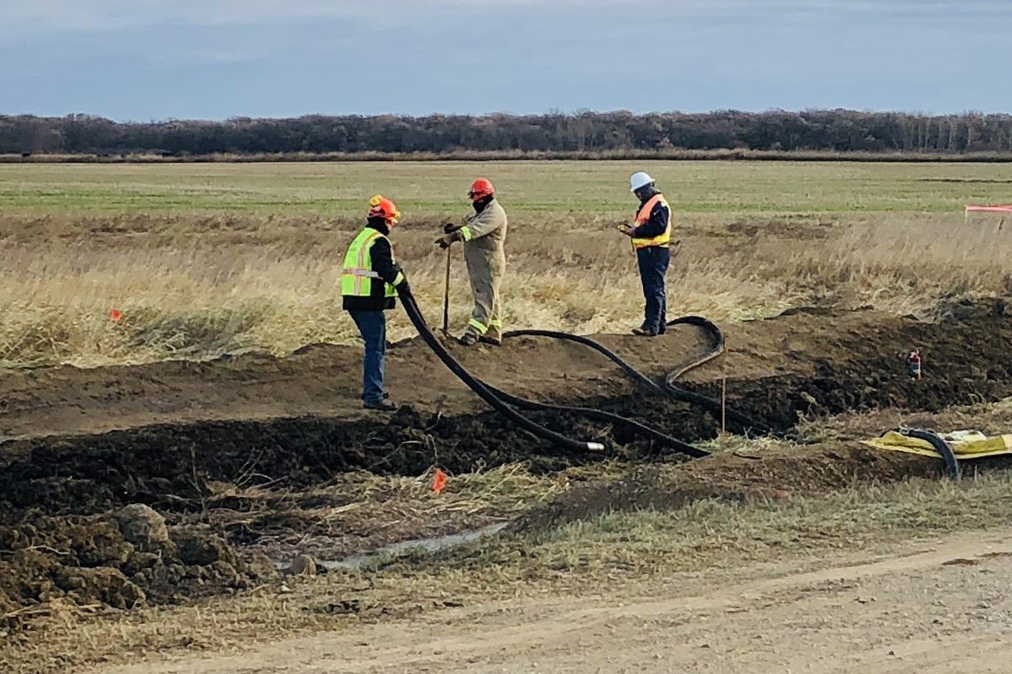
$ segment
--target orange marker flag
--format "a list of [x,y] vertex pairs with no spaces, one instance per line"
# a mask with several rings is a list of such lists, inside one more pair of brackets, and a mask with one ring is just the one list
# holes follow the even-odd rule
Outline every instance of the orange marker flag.
[[440,468],[436,468],[433,481],[432,489],[437,495],[441,493],[445,487],[447,482],[447,476]]
[[109,314],[109,317],[112,321],[117,322],[121,320],[123,316],[123,312],[117,309],[112,309]]

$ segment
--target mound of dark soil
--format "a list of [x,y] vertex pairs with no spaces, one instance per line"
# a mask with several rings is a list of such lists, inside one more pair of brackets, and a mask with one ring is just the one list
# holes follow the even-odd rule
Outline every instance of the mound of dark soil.
[[261,559],[242,560],[224,540],[199,529],[168,528],[160,515],[148,507],[134,505],[109,515],[53,517],[29,512],[16,523],[0,526],[0,616],[11,614],[19,607],[33,607],[58,599],[82,606],[97,604],[118,609],[127,609],[146,604],[172,603],[182,599],[230,593],[270,579],[278,574],[273,565]]
[[[162,509],[185,510],[200,509],[208,480],[244,485],[275,481],[297,488],[317,484],[345,471],[364,470],[379,474],[419,475],[436,462],[454,472],[469,472],[481,467],[529,460],[535,472],[548,472],[610,458],[635,458],[636,446],[615,445],[611,451],[593,455],[577,454],[538,441],[502,417],[491,413],[439,419],[424,417],[406,407],[385,423],[347,422],[339,419],[299,418],[256,422],[236,421],[156,426],[84,437],[39,439],[6,444],[8,460],[5,465],[0,451],[0,521],[21,510],[35,507],[51,514],[105,512],[136,501]],[[574,415],[542,419],[557,429],[576,437],[597,438],[602,431]]]
[[[796,340],[779,338],[767,344],[755,335],[752,339],[770,354],[781,348],[789,359],[806,359],[811,371],[759,376],[727,376],[728,405],[781,432],[792,427],[801,415],[830,415],[884,408],[899,408],[935,412],[950,406],[999,400],[1012,394],[1012,359],[1007,352],[1012,339],[1012,315],[1003,299],[989,302],[956,302],[939,305],[940,322],[932,323],[876,317],[859,326],[852,325],[813,344],[800,334]],[[912,348],[920,348],[924,357],[924,379],[912,380],[907,374],[906,356]],[[716,399],[720,394],[720,385],[714,383],[684,384],[687,389]],[[795,310],[786,313],[794,317],[803,314],[833,324],[835,316],[819,317],[819,310]],[[811,355],[792,351],[794,341],[810,344]],[[742,354],[729,354],[729,359],[741,363]],[[769,324],[771,333],[778,318],[760,322]]]

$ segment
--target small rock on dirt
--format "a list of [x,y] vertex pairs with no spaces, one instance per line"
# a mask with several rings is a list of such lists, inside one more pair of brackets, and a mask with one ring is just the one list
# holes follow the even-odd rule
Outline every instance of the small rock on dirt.
[[114,515],[124,538],[143,552],[154,552],[164,549],[169,543],[170,539],[164,517],[148,506],[141,504],[132,504],[117,511]]
[[317,575],[317,566],[315,560],[309,555],[302,554],[296,557],[287,570],[288,575],[313,577]]

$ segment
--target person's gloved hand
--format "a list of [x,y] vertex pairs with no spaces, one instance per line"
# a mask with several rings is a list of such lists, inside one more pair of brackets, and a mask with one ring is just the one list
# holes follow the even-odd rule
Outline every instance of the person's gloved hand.
[[439,245],[441,249],[446,249],[454,242],[461,240],[461,236],[459,231],[453,231],[455,232],[448,233],[436,239],[435,243]]
[[453,223],[445,223],[443,226],[443,230],[444,234],[449,234],[458,230],[462,227],[461,226]]
[[616,229],[625,235],[632,237],[635,230],[635,227],[631,225],[621,224],[616,226]]

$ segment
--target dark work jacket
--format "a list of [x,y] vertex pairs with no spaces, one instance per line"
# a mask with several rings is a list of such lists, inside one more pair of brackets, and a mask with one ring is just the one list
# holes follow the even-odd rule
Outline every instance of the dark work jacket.
[[[393,309],[395,305],[395,298],[385,296],[385,288],[387,283],[393,283],[402,270],[393,260],[392,249],[389,240],[385,238],[379,238],[372,245],[370,252],[371,256],[372,270],[380,275],[385,283],[381,283],[378,279],[373,279],[370,297],[343,296],[343,309],[350,311],[379,311]],[[382,218],[369,219],[366,227],[374,229],[385,235],[389,235],[390,230]]]
[[[651,211],[649,220],[642,225],[636,227],[632,235],[633,238],[647,239],[656,237],[664,233],[668,225],[670,218],[670,213],[669,208],[658,202]],[[656,194],[658,192],[652,192],[646,198],[641,200],[640,208]]]

